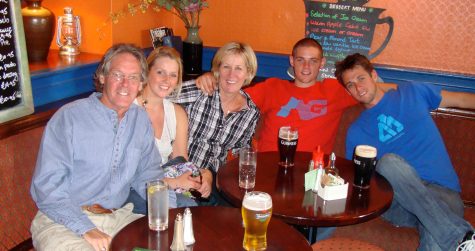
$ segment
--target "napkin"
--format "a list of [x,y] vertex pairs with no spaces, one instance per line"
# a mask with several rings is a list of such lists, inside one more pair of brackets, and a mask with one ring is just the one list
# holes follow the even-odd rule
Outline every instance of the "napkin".
[[306,173],[305,174],[305,182],[304,187],[305,185],[305,191],[312,190],[314,188],[316,179],[317,171],[317,169],[314,169]]

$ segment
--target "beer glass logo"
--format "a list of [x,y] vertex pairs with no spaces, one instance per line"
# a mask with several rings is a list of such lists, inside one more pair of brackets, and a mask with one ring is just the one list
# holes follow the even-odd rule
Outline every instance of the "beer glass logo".
[[287,146],[295,146],[297,145],[297,141],[291,141],[285,140],[281,140],[281,144]]
[[270,217],[271,213],[266,210],[267,211],[262,211],[262,213],[257,213],[255,218],[257,218],[255,219],[261,222],[264,222]]
[[[357,165],[361,165],[362,162],[358,159],[354,159],[353,162]],[[373,160],[371,163],[374,165],[376,165],[376,160]]]

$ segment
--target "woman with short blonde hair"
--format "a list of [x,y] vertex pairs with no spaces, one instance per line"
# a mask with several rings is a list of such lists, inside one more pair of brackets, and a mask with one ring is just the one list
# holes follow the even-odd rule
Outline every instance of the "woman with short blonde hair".
[[[259,110],[247,94],[242,90],[243,86],[249,85],[256,74],[257,68],[257,62],[255,54],[249,45],[238,42],[230,42],[218,50],[212,62],[212,71],[218,83],[218,89],[213,92],[211,96],[203,93],[197,88],[194,81],[184,82],[182,90],[176,101],[185,107],[189,120],[189,145],[188,149],[191,162],[202,168],[209,168],[215,176],[220,167],[225,164],[228,151],[236,152],[241,148],[250,146],[251,142],[259,116]],[[218,205],[226,204],[217,191],[213,182],[213,191],[210,203],[200,203],[204,205]]]

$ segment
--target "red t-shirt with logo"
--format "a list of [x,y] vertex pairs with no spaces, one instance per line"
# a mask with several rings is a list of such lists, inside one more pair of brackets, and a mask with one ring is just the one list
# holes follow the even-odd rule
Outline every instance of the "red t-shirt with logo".
[[325,154],[332,151],[335,138],[341,116],[345,108],[349,107],[357,103],[345,90],[336,79],[325,79],[308,88],[303,88],[295,86],[293,82],[288,81],[275,78],[270,78],[265,81],[245,89],[260,110],[261,116],[260,134],[257,143],[258,151],[277,151],[277,145],[278,131],[281,126],[289,125],[298,128],[299,132],[297,151],[312,151],[320,144]]

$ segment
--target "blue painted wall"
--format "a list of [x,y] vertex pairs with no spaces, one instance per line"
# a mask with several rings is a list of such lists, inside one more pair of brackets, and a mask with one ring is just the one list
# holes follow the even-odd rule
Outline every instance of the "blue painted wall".
[[94,89],[92,78],[99,62],[95,63],[87,64],[73,66],[59,70],[31,73],[31,79],[33,98],[35,108],[44,105],[67,98],[79,95],[85,93],[92,92]]
[[[92,77],[97,67],[98,62],[88,64],[78,65],[58,70],[32,73],[31,78],[33,97],[35,108],[44,105],[67,98],[94,91]],[[447,73],[431,72],[381,66],[376,66],[377,73],[383,78],[385,82],[398,83],[414,81],[437,84],[448,90],[457,91],[462,91],[475,93],[475,76],[467,76]],[[288,66],[289,68],[288,56],[279,54],[263,53],[257,53],[259,67],[258,68],[257,76],[261,78],[276,77],[285,79],[289,79],[286,73]],[[207,47],[203,53],[203,71],[209,71],[211,67],[211,62],[217,48]],[[146,52],[151,51],[148,48]]]
[[[442,86],[445,90],[470,92],[475,93],[475,76],[469,76],[453,74],[449,73],[431,72],[419,70],[406,69],[374,65],[379,75],[385,82],[392,83],[400,83],[412,81],[436,84]],[[257,53],[258,61],[258,69],[257,76],[265,78],[272,77],[278,77],[284,79],[290,79],[286,72],[289,65],[288,56],[279,54],[263,53]],[[211,67],[211,62],[217,48],[209,48],[204,48],[203,57],[203,69],[209,71]]]

